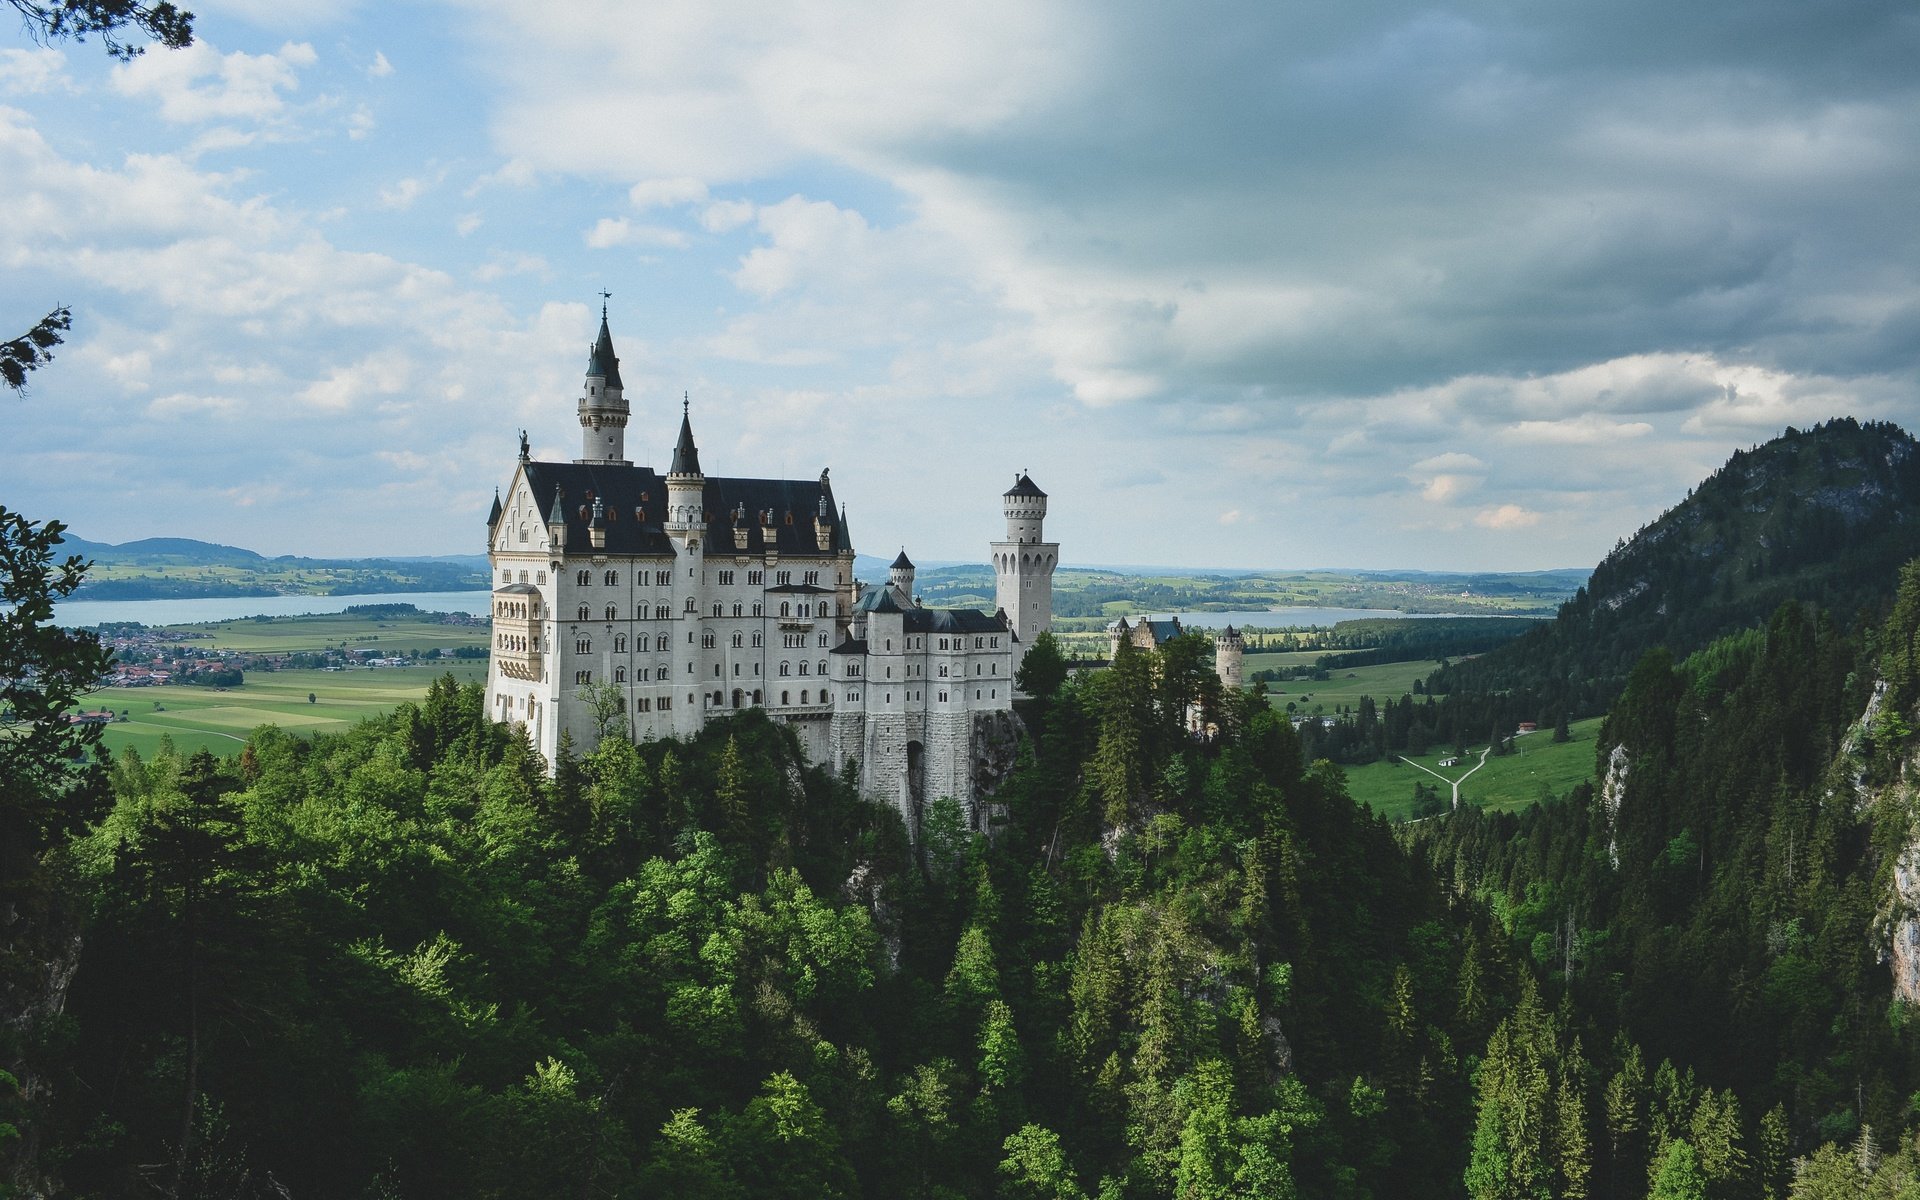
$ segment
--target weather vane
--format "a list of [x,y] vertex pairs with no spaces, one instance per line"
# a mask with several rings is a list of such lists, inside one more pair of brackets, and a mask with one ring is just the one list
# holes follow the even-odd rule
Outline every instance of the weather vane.
[[610,300],[611,294],[610,292],[603,290],[599,293],[603,299],[603,322],[607,316],[607,301]]

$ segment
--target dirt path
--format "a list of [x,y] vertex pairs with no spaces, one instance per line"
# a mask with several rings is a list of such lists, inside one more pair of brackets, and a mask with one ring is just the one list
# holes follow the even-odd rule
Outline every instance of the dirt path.
[[1450,785],[1452,793],[1452,809],[1457,810],[1461,805],[1459,786],[1474,773],[1484,766],[1493,748],[1491,743],[1481,754],[1478,763],[1457,779],[1451,779],[1404,756],[1399,756],[1402,762],[1421,770]]

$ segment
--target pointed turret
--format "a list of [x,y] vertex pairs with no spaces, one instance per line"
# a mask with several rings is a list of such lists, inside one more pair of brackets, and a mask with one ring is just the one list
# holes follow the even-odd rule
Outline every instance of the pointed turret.
[[487,526],[490,531],[497,526],[503,513],[503,506],[497,486],[490,513],[487,519]]
[[564,547],[567,522],[564,497],[560,488],[557,484],[547,518],[550,538],[556,547]]
[[915,569],[913,564],[902,549],[900,553],[890,566],[889,573],[889,587],[898,592],[900,604],[910,604],[913,596]]
[[668,475],[702,476],[697,449],[690,426],[689,403],[683,399],[683,419]]
[[618,357],[614,350],[604,302],[597,340],[590,348],[583,389],[578,405],[578,413],[583,435],[581,463],[605,462],[624,465],[624,429],[629,416],[629,407],[624,398]]

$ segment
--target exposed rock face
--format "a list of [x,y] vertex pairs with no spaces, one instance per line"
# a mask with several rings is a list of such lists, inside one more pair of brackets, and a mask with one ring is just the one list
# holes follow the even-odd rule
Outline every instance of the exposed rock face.
[[1887,955],[1891,963],[1893,989],[1896,997],[1910,1004],[1920,1005],[1920,839],[1909,842],[1895,863],[1893,875],[1893,906],[1887,922],[1889,937]]
[[1269,1044],[1268,1083],[1274,1084],[1293,1073],[1293,1053],[1290,1043],[1284,1034],[1279,1017],[1269,1015],[1262,1023],[1262,1029]]
[[843,886],[843,894],[849,902],[862,905],[867,908],[886,951],[890,967],[897,971],[900,963],[901,939],[898,923],[890,905],[882,895],[878,880],[874,878],[870,863],[861,862],[856,864]]
[[992,801],[992,795],[1011,773],[1016,761],[1019,736],[1025,727],[1020,718],[1012,711],[990,711],[975,714],[971,739],[971,760],[969,768],[979,828],[990,829],[996,823],[995,818],[1002,816],[1001,807]]
[[1609,830],[1608,851],[1611,866],[1618,868],[1617,825],[1618,815],[1624,799],[1627,780],[1630,769],[1630,757],[1625,746],[1621,744],[1614,747],[1609,753],[1606,774],[1602,784],[1600,799]]

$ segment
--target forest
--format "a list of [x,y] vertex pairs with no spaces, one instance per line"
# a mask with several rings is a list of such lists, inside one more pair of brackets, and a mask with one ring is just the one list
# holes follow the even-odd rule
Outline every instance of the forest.
[[[1683,652],[1643,646],[1609,707],[1590,784],[1516,814],[1455,812],[1394,826],[1352,801],[1317,729],[1303,737],[1256,695],[1223,693],[1200,634],[1078,674],[1047,636],[1025,658],[1019,763],[977,824],[951,799],[903,815],[805,758],[787,730],[749,709],[685,741],[628,742],[613,729],[544,763],[517,728],[486,721],[479,689],[445,677],[424,698],[335,734],[256,729],[240,752],[81,753],[98,733],[52,719],[106,664],[85,636],[57,629],[44,602],[79,583],[44,528],[0,512],[13,607],[4,615],[9,679],[37,663],[36,689],[8,685],[12,734],[0,746],[0,860],[6,917],[0,956],[0,1153],[15,1192],[84,1197],[474,1196],[1075,1198],[1400,1197],[1792,1200],[1920,1194],[1920,990],[1912,971],[1920,839],[1911,784],[1920,693],[1920,561],[1839,612],[1792,598]],[[1442,712],[1490,728],[1530,703],[1523,692],[1460,688],[1373,711],[1373,730],[1405,737]]]

